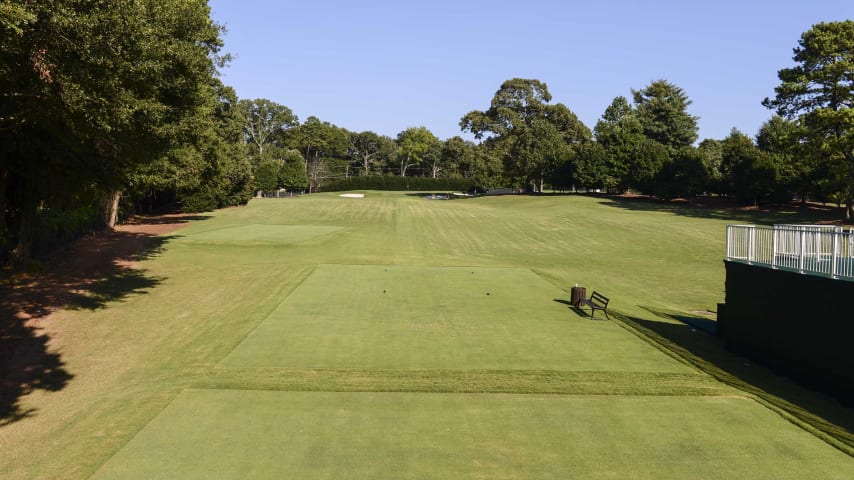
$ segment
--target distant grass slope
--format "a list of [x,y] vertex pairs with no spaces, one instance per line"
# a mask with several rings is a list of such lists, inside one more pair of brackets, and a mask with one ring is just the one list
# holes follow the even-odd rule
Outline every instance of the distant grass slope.
[[[37,391],[21,400],[30,417],[0,426],[0,479],[87,478],[97,471],[100,478],[141,478],[147,474],[189,478],[238,469],[250,476],[275,478],[283,467],[303,478],[345,475],[330,463],[337,459],[367,477],[432,475],[538,478],[568,472],[590,477],[685,478],[810,478],[850,478],[852,459],[794,425],[804,425],[845,451],[851,412],[725,353],[716,340],[677,321],[680,316],[703,316],[723,299],[724,228],[730,217],[740,223],[806,222],[811,219],[795,214],[736,213],[585,196],[493,197],[433,202],[406,193],[369,192],[365,199],[345,199],[333,194],[251,201],[247,207],[221,210],[170,237],[160,254],[140,263],[139,276],[158,280],[142,292],[98,308],[63,311],[42,326],[73,380],[59,392]],[[611,297],[614,321],[591,321],[560,303],[576,283]],[[373,463],[365,451],[400,464]],[[448,459],[447,465],[430,466],[430,459]],[[272,447],[280,456],[263,456]]]

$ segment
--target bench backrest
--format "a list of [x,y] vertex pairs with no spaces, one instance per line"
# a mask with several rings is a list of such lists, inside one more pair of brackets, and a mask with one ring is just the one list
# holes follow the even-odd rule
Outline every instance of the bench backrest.
[[595,303],[601,304],[603,307],[607,307],[609,300],[608,298],[595,291],[593,291],[591,295],[590,300],[594,302]]

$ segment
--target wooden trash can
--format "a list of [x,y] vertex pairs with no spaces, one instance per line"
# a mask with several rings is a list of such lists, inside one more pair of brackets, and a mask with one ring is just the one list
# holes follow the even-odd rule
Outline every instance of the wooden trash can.
[[570,303],[574,306],[579,307],[581,303],[586,297],[586,287],[580,287],[576,286],[571,288],[571,301]]

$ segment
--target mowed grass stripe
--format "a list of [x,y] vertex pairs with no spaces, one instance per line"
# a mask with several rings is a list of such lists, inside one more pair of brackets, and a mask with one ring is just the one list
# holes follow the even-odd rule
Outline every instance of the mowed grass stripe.
[[460,394],[278,392],[262,391],[186,390],[91,478],[96,480],[169,478],[196,479],[271,478],[447,479],[454,478],[564,479],[569,478],[695,479],[802,479],[847,480],[854,477],[854,461],[752,401],[735,397],[668,397]]
[[295,244],[341,231],[343,227],[306,225],[282,225],[260,224],[248,224],[250,225],[233,226],[196,233],[185,237],[184,242],[246,246],[270,244],[279,245],[290,245]]
[[739,391],[729,387],[709,376],[692,374],[627,372],[501,371],[330,369],[239,368],[216,368],[193,384],[193,388],[218,389],[299,391],[362,392],[487,393],[601,395],[651,395],[674,396],[737,395]]

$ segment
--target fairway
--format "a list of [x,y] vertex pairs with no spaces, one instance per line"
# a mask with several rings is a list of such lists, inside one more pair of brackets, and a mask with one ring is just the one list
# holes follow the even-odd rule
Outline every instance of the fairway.
[[[708,373],[705,345],[716,340],[678,320],[711,312],[723,300],[725,223],[808,223],[800,216],[701,210],[679,205],[660,208],[606,196],[509,196],[430,202],[411,192],[370,192],[357,202],[329,193],[290,199],[255,199],[245,207],[218,210],[159,240],[129,276],[103,280],[103,290],[125,292],[84,307],[59,312],[43,325],[70,381],[58,391],[37,390],[19,400],[24,417],[0,426],[0,478],[142,479],[155,478],[526,478],[757,479],[854,478],[854,461],[847,451],[749,388]],[[569,307],[569,290],[575,283],[610,297],[611,320]],[[647,324],[698,342],[673,350],[638,329]],[[741,358],[726,360],[747,369]]]
[[564,293],[528,270],[503,268],[319,265],[314,272],[223,361],[223,367],[249,367],[423,369],[567,370],[604,371],[687,372],[692,371],[611,322],[605,321],[602,313],[594,320],[574,314],[563,300]]
[[306,393],[193,390],[184,392],[93,477],[97,480],[171,478],[194,479],[270,478],[418,478],[429,479],[474,478],[602,479],[613,478],[652,479],[796,479],[800,478],[847,479],[854,477],[854,465],[846,455],[830,448],[749,400],[739,398],[623,397],[591,398],[568,396],[374,393]]
[[244,246],[268,244],[273,245],[292,245],[341,230],[341,228],[326,226],[296,225],[272,225],[250,224],[250,225],[230,227],[197,233],[191,236],[186,240],[192,243],[200,243]]

